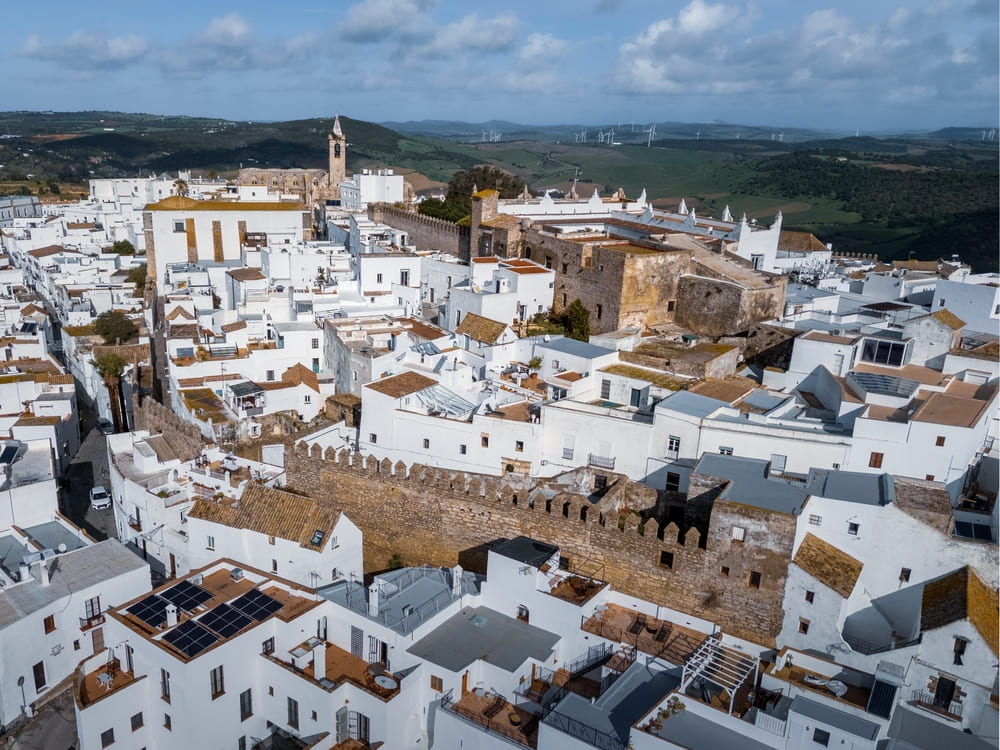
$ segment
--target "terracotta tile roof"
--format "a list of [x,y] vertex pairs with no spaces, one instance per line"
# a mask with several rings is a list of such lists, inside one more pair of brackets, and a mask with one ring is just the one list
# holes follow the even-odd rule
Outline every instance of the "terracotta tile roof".
[[397,398],[417,392],[437,383],[437,381],[412,371],[408,371],[382,380],[367,384],[367,388],[392,397]]
[[303,384],[315,391],[319,392],[318,380],[316,374],[310,369],[306,367],[301,363],[296,363],[282,374],[282,382],[291,385],[296,385]]
[[401,323],[408,324],[412,333],[425,339],[432,340],[440,338],[447,335],[447,332],[442,329],[411,317],[409,318],[401,318],[395,319]]
[[498,228],[510,228],[519,225],[521,220],[520,217],[514,215],[501,213],[488,220],[482,221],[481,224],[482,226]]
[[145,211],[176,211],[181,210],[190,211],[305,211],[303,204],[298,202],[265,202],[197,200],[192,198],[181,196],[170,196],[156,203],[150,204],[145,207]]
[[999,605],[997,592],[982,581],[974,571],[966,566],[924,585],[921,604],[921,630],[926,631],[941,627],[960,620],[968,619],[987,643],[994,654],[998,654],[998,640],[1000,633],[998,610]]
[[43,308],[39,307],[33,303],[28,303],[25,307],[21,309],[21,314],[24,316],[35,314],[39,314],[47,315],[47,312]]
[[456,330],[456,334],[467,335],[475,341],[491,345],[496,343],[508,327],[503,323],[486,318],[470,312],[466,314]]
[[743,397],[758,387],[757,383],[751,379],[740,376],[732,376],[725,379],[706,378],[689,386],[688,390],[699,395],[723,401],[731,404]]
[[177,382],[179,388],[196,388],[206,383],[225,382],[231,380],[241,381],[245,379],[240,373],[227,373],[229,374],[211,375],[201,377],[179,378]]
[[182,324],[170,326],[168,337],[172,339],[189,339],[194,342],[200,341],[200,327],[196,324]]
[[934,312],[929,315],[942,323],[946,325],[953,330],[961,330],[966,324],[966,323],[948,310],[943,308]]
[[27,254],[37,258],[42,258],[65,252],[67,253],[78,254],[73,251],[69,251],[59,245],[50,245],[43,247],[28,251]]
[[930,261],[908,260],[896,260],[892,262],[892,268],[931,272],[936,273],[938,270],[939,262],[935,260]]
[[121,357],[126,362],[134,364],[141,364],[150,360],[150,345],[147,343],[143,344],[132,344],[97,346],[93,347],[93,354],[95,358],[105,354],[116,354]]
[[195,320],[195,316],[192,314],[185,308],[181,306],[177,306],[166,316],[166,320],[171,321],[179,317],[182,317],[188,320]]
[[570,383],[580,381],[584,376],[579,372],[567,370],[554,375],[553,377]]
[[232,269],[226,272],[229,276],[238,281],[243,281],[264,280],[267,278],[259,268],[241,268],[239,269]]
[[[200,500],[196,501],[188,516],[235,528],[243,529],[296,542],[302,547],[313,550],[321,550],[328,540],[341,515],[340,511],[319,502],[312,498],[269,488],[259,484],[250,484],[235,508],[229,504]],[[311,543],[317,531],[324,533],[319,545]]]
[[472,263],[487,264],[485,263],[494,264],[499,264],[499,258],[495,257],[477,257],[472,259]]
[[863,568],[862,563],[833,545],[808,532],[794,557],[793,562],[804,571],[846,599],[850,596]]
[[222,332],[226,333],[247,328],[247,323],[244,321],[237,321],[232,323],[224,324],[221,327]]
[[824,251],[828,250],[825,244],[816,237],[811,232],[806,232],[787,230],[781,230],[779,236],[777,247],[782,250],[797,252],[811,252]]

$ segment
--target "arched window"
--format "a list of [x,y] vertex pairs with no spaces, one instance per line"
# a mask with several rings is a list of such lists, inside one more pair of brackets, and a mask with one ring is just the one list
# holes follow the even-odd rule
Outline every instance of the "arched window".
[[334,146],[334,154],[335,158],[340,158],[341,154],[341,146],[338,142]]

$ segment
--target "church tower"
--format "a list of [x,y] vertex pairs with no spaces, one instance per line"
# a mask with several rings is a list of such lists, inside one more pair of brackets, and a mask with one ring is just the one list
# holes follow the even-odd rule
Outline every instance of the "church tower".
[[339,184],[346,179],[346,151],[347,143],[340,126],[339,116],[335,116],[334,124],[328,138],[328,154],[329,162],[328,187],[336,191],[339,197]]

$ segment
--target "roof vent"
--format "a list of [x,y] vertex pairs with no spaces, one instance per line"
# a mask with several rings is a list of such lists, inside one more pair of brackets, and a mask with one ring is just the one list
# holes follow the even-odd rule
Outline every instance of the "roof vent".
[[236,567],[232,569],[230,575],[231,580],[235,582],[244,579],[244,569]]

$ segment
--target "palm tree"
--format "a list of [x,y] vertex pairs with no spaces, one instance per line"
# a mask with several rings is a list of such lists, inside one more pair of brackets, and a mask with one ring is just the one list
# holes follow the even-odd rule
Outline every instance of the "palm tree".
[[123,411],[121,399],[121,379],[126,363],[125,359],[116,353],[111,352],[99,355],[92,363],[102,377],[104,383],[108,391],[113,424],[116,432],[123,430]]
[[181,196],[186,196],[188,192],[188,183],[184,179],[178,178],[173,183],[173,185],[177,191],[177,194]]

